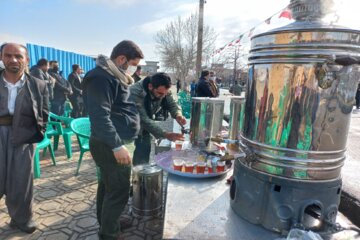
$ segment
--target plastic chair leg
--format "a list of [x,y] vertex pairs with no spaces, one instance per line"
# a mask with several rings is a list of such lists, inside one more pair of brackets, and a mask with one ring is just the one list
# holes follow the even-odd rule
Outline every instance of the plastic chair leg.
[[34,159],[34,176],[35,180],[36,178],[40,178],[41,174],[40,167],[40,158],[39,149],[37,149],[35,150]]
[[[51,144],[48,145],[50,146],[48,146],[52,161],[54,166],[56,166],[56,164],[55,155]],[[46,149],[45,147],[44,152]]]
[[78,161],[77,168],[75,175],[76,177],[79,173],[79,170],[81,165],[84,152],[85,151],[80,150],[81,152],[80,153],[80,157]]
[[54,136],[54,148],[53,148],[55,152],[58,148],[59,138],[59,136]]
[[72,153],[71,140],[71,135],[69,134],[64,134],[63,136],[65,148],[66,150],[68,160],[69,159],[72,157]]
[[48,148],[44,148],[43,151],[42,156],[44,157],[46,155],[47,149]]

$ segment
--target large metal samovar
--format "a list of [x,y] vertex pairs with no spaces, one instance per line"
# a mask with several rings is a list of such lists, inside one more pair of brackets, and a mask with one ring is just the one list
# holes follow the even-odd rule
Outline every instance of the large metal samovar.
[[249,78],[245,109],[244,127],[241,136],[241,145],[247,156],[235,161],[234,178],[230,191],[231,205],[235,212],[252,223],[260,224],[269,229],[279,232],[287,231],[295,225],[318,231],[327,231],[336,220],[341,191],[341,179],[340,172],[345,160],[346,143],[357,83],[360,78],[359,60],[360,56],[360,31],[327,24],[321,21],[324,16],[332,11],[332,0],[291,0],[290,6],[295,22],[287,26],[254,36],[249,59]]

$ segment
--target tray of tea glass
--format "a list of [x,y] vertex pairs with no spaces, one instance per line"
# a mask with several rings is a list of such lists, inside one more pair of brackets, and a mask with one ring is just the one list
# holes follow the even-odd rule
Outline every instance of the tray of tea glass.
[[178,150],[172,149],[165,152],[158,153],[155,157],[155,163],[161,168],[165,171],[175,175],[192,178],[208,178],[215,177],[223,175],[228,172],[231,168],[231,164],[223,161],[217,161],[212,157],[207,158],[203,155],[199,154],[199,151],[194,150],[190,149],[184,150]]

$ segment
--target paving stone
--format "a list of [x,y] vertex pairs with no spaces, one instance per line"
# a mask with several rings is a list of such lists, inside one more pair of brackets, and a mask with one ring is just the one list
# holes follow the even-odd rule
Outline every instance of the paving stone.
[[63,217],[59,216],[58,214],[54,214],[54,215],[46,217],[45,221],[43,221],[43,225],[47,226],[48,227],[52,227],[50,226],[61,224],[63,221]]
[[82,218],[84,219],[80,219],[77,223],[77,227],[78,226],[85,229],[85,228],[89,228],[93,226],[97,225],[97,219],[95,218]]
[[40,193],[39,194],[40,197],[44,198],[48,198],[55,197],[58,193],[56,191],[52,190],[47,190],[45,191],[44,191]]
[[54,201],[48,201],[46,202],[41,204],[41,205],[40,209],[45,211],[49,211],[59,209],[61,206],[62,205]]
[[69,238],[69,236],[61,232],[56,233],[51,235],[49,235],[44,239],[49,240],[68,240]]

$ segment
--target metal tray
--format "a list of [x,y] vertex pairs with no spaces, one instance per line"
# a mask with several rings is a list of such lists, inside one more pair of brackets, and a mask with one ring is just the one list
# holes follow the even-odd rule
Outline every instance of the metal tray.
[[[162,152],[156,155],[154,159],[156,164],[165,171],[172,174],[184,177],[193,178],[209,178],[221,176],[227,173],[231,168],[231,166],[229,169],[227,165],[225,165],[225,171],[217,173],[209,173],[205,172],[204,174],[192,173],[183,172],[174,170],[173,167],[173,157],[179,157],[178,154],[182,151],[170,150],[170,151]],[[186,159],[186,157],[182,157],[180,158]]]

